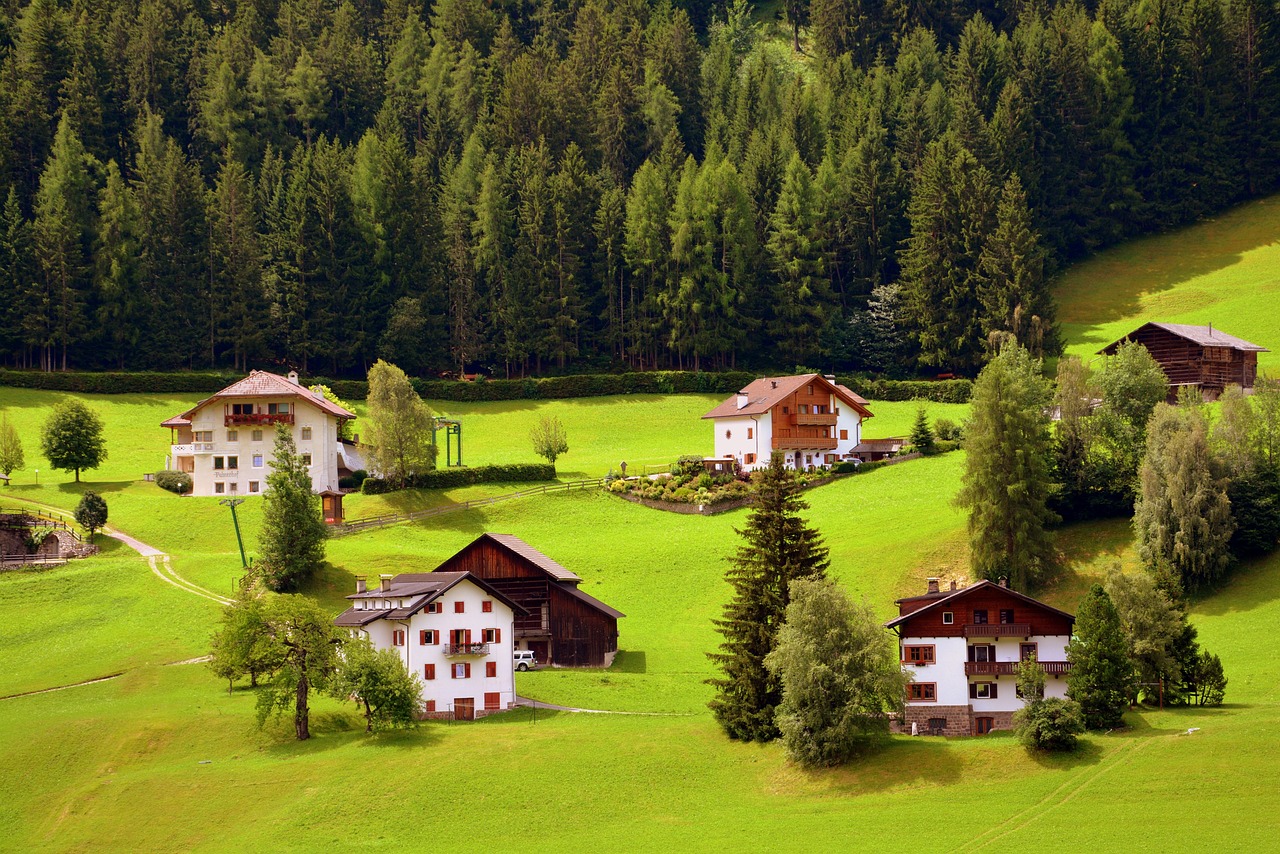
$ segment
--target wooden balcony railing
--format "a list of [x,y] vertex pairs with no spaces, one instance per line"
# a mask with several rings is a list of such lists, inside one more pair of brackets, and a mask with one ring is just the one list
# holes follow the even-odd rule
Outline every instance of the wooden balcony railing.
[[771,447],[775,450],[834,450],[837,446],[837,440],[832,438],[815,437],[785,438],[773,437]]
[[835,426],[837,423],[837,416],[833,413],[825,413],[821,414],[809,413],[798,413],[793,416],[795,426]]
[[224,426],[230,426],[246,424],[273,424],[277,423],[294,424],[294,413],[242,413],[240,414],[225,414],[224,419]]
[[[1020,662],[965,662],[965,676],[975,676],[988,675],[992,676],[1009,675],[1017,675]],[[1064,675],[1069,672],[1070,663],[1065,661],[1043,661],[1039,663],[1042,670],[1049,675]]]
[[1032,633],[1031,626],[1027,624],[967,624],[963,628],[965,638],[980,637],[1029,637]]
[[471,643],[469,644],[446,644],[442,645],[442,651],[445,656],[483,656],[489,654],[489,643]]

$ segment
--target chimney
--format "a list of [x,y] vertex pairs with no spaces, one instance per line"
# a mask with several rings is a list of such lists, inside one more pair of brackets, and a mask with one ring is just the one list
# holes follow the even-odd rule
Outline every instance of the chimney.
[[380,577],[380,590],[384,592],[390,589],[393,576],[390,574],[382,574]]
[[743,392],[739,392],[737,396],[737,409],[741,409],[747,406],[749,402],[749,396]]
[[777,381],[775,380],[776,381],[771,381],[771,387],[774,389],[778,388],[777,387]]
[[998,580],[999,587],[1006,588],[1008,587],[1008,580],[1006,576],[1001,576]]
[[367,592],[366,580],[366,576],[355,576],[356,586],[356,593],[358,594]]
[[954,593],[957,589],[957,583],[955,580],[951,580],[950,585],[950,591]]
[[299,379],[297,371],[291,371],[286,375],[289,382],[295,385],[299,385]]
[[836,381],[836,376],[833,374],[825,374],[823,378],[833,383]]
[[928,585],[927,590],[928,594],[935,594],[939,593],[939,579],[936,577],[930,577],[926,580]]

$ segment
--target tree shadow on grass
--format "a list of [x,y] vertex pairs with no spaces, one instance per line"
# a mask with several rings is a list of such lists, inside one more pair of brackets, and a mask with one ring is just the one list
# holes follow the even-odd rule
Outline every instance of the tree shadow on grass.
[[311,738],[300,742],[294,737],[292,713],[288,712],[267,722],[262,732],[272,741],[263,749],[269,754],[281,757],[318,754],[355,744],[366,748],[402,750],[430,747],[439,742],[443,737],[437,728],[445,722],[433,721],[422,721],[412,728],[371,733],[365,732],[365,722],[362,714],[346,710],[342,711],[311,712],[309,723]]
[[964,763],[960,755],[948,746],[948,740],[934,737],[919,737],[910,739],[887,739],[872,746],[866,751],[852,758],[846,765],[831,769],[809,769],[800,771],[812,780],[825,781],[838,790],[851,794],[870,794],[923,784],[946,785],[958,783],[964,778]]
[[81,495],[88,490],[100,494],[120,492],[131,486],[135,481],[128,480],[118,481],[90,481],[82,479],[79,483],[72,481],[58,484],[58,490],[63,493]]
[[1095,765],[1101,761],[1104,755],[1103,747],[1093,740],[1085,739],[1078,742],[1074,750],[1068,751],[1027,750],[1028,756],[1040,767],[1047,770],[1068,770]]

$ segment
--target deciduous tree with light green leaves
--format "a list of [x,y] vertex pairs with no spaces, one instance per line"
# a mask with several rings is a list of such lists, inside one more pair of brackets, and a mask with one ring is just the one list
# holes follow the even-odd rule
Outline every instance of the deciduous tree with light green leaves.
[[243,584],[231,604],[224,609],[219,630],[212,638],[210,669],[218,678],[227,679],[229,693],[235,680],[247,675],[250,680],[250,687],[257,687],[259,678],[275,672],[283,661],[283,651],[270,634],[268,623],[268,596],[257,584]]
[[1140,492],[1135,508],[1133,524],[1142,560],[1149,568],[1170,567],[1186,591],[1201,588],[1220,579],[1232,562],[1228,546],[1234,527],[1225,481],[1215,477],[1209,451],[1205,418],[1198,410],[1161,404],[1157,406],[1147,431],[1146,451],[1140,469]]
[[15,428],[6,415],[0,416],[0,472],[7,480],[13,471],[22,469],[25,465],[24,450],[21,440]]
[[563,424],[557,416],[542,416],[529,433],[536,454],[545,458],[554,466],[558,457],[569,451],[566,432]]
[[271,598],[266,606],[262,630],[279,660],[279,665],[269,683],[258,692],[256,708],[259,727],[271,717],[283,714],[292,708],[296,738],[301,741],[310,738],[309,723],[309,702],[312,691],[326,691],[337,671],[340,663],[340,650],[343,640],[330,615],[315,601],[300,595],[284,595]]
[[80,526],[88,531],[91,543],[96,531],[104,527],[108,519],[108,508],[104,499],[94,491],[85,491],[74,512],[75,519]]
[[1018,344],[1008,342],[979,375],[973,387],[971,415],[965,426],[966,461],[962,487],[956,502],[969,511],[970,564],[975,577],[993,579],[1006,575],[1015,589],[1025,590],[1045,577],[1054,564],[1054,551],[1048,526],[1058,519],[1047,506],[1049,482],[1049,432],[1045,410],[1050,398],[1049,385],[1040,374],[1040,363]]
[[791,601],[778,634],[776,647],[764,660],[769,672],[780,684],[783,697],[775,719],[788,755],[804,766],[832,766],[841,764],[888,735],[890,715],[902,712],[908,678],[899,664],[896,646],[869,605],[853,603],[841,587],[831,580],[819,579],[796,579],[790,586]]
[[97,468],[108,457],[102,433],[102,423],[96,414],[78,400],[71,399],[55,405],[52,413],[45,423],[42,435],[42,452],[53,469],[74,471],[76,483],[80,481],[80,470]]
[[434,468],[436,448],[432,440],[434,417],[431,410],[414,389],[408,378],[399,367],[379,359],[368,373],[369,391],[367,402],[368,409],[366,434],[369,446],[369,461],[380,477],[398,486],[403,486],[412,475],[426,473]]
[[421,682],[407,671],[398,653],[390,649],[377,650],[365,639],[344,644],[342,660],[335,677],[329,688],[330,694],[341,701],[352,697],[363,706],[367,732],[384,729],[412,726],[421,707]]

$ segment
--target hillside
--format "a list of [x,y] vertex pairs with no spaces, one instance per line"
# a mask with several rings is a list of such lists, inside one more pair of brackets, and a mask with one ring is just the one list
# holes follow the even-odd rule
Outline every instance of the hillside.
[[[125,671],[116,680],[0,702],[0,833],[11,846],[45,850],[312,850],[318,847],[417,850],[441,838],[463,836],[475,845],[506,851],[534,838],[553,851],[887,849],[909,835],[920,850],[1220,850],[1252,846],[1276,832],[1280,768],[1255,744],[1280,712],[1280,664],[1256,653],[1258,639],[1280,620],[1280,558],[1251,566],[1192,612],[1205,646],[1221,654],[1229,677],[1228,705],[1214,710],[1133,711],[1124,732],[1090,735],[1075,756],[1031,757],[1007,734],[977,739],[895,739],[887,750],[837,771],[805,773],[786,764],[781,748],[727,742],[705,709],[713,617],[727,594],[722,571],[743,511],[708,518],[657,513],[595,492],[496,505],[336,540],[328,546],[332,568],[313,592],[336,609],[358,573],[430,567],[483,530],[515,533],[584,576],[584,589],[623,610],[619,659],[610,671],[543,671],[518,675],[518,691],[550,702],[645,714],[605,715],[515,712],[468,725],[426,724],[409,733],[366,737],[353,707],[322,698],[314,704],[312,742],[295,744],[286,724],[255,730],[250,692],[227,689],[199,665],[166,665],[204,654],[219,608],[159,580],[140,559],[113,545],[103,558],[45,572],[0,574],[0,660],[0,696]],[[920,590],[926,575],[963,570],[964,518],[951,503],[963,459],[957,454],[882,469],[809,492],[809,517],[827,533],[836,578],[887,617],[895,596]],[[107,488],[114,523],[171,554],[176,572],[224,593],[239,570],[229,519],[213,499],[181,499],[134,480],[137,466],[155,452],[154,415],[176,401],[140,397],[91,401],[114,416],[116,458],[80,488]],[[1132,565],[1128,526],[1121,522],[1072,527],[1059,536],[1069,570],[1045,598],[1066,609],[1115,560]],[[672,413],[705,401],[600,401],[569,416],[580,431],[589,419],[625,431],[639,402]],[[25,478],[11,493],[68,505],[79,490],[43,471],[39,488]],[[483,436],[519,435],[530,408],[489,408]],[[0,389],[0,401],[32,420],[57,396]],[[583,467],[598,467],[613,457],[604,438]],[[257,521],[252,502],[242,508],[251,540]]]
[[1273,350],[1259,355],[1259,370],[1280,370],[1280,242],[1280,195],[1238,206],[1214,218],[1169,233],[1135,240],[1108,250],[1067,270],[1055,286],[1067,352],[1090,361],[1099,349],[1148,321],[1206,324]]

